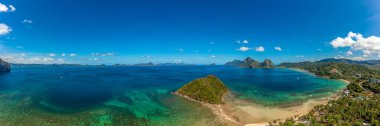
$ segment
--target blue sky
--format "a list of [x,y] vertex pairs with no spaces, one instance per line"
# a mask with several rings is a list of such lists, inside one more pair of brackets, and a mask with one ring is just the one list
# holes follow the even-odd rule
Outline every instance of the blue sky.
[[[378,59],[379,52],[376,48],[364,47],[362,43],[371,43],[380,46],[376,36],[380,36],[380,2],[373,0],[360,1],[356,0],[311,0],[305,1],[291,0],[164,0],[28,0],[1,0],[1,4],[6,6],[8,10],[0,12],[0,23],[6,25],[7,28],[0,26],[0,57],[11,62],[24,63],[57,63],[106,64],[123,63],[127,64],[151,61],[156,63],[171,62],[180,62],[200,64],[209,64],[214,62],[221,64],[234,59],[241,59],[250,56],[257,60],[272,59],[275,63],[286,62],[293,62],[333,57],[342,57],[356,59]],[[356,42],[342,41],[337,41],[338,46],[331,43],[339,37],[350,39],[349,32],[363,35],[363,39],[351,38]],[[7,29],[2,35],[1,28]],[[374,36],[374,40],[367,38]],[[340,47],[339,43],[346,43]]]

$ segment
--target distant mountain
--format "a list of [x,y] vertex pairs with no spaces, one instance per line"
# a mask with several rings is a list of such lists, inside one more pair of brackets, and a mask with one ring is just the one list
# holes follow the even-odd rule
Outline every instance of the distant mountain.
[[229,62],[228,62],[223,65],[232,66],[239,66],[244,62],[240,60],[234,60]]
[[10,64],[4,61],[0,58],[0,73],[10,72],[11,71],[11,67]]
[[150,62],[146,62],[148,63],[141,63],[135,64],[132,66],[154,66],[154,63]]
[[259,62],[255,60],[250,57],[248,57],[243,60],[244,61],[239,60],[235,60],[230,62],[228,62],[224,65],[231,66],[237,66],[245,68],[274,68],[275,66],[271,60],[267,59],[264,62],[260,63]]
[[265,61],[261,63],[261,67],[266,68],[274,68],[275,66],[271,60],[267,59],[265,60],[263,60]]

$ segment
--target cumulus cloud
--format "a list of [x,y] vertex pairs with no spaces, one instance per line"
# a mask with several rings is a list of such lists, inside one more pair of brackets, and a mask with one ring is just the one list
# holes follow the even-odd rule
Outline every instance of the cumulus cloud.
[[353,52],[352,51],[348,51],[347,50],[346,55],[349,56],[353,55]]
[[274,49],[278,51],[282,51],[282,48],[280,47],[274,47]]
[[55,57],[57,55],[53,53],[50,53],[49,56],[51,57]]
[[364,57],[365,55],[366,57],[371,55],[374,54],[380,55],[380,37],[374,36],[367,37],[363,37],[363,35],[359,33],[357,33],[349,32],[347,36],[345,38],[339,37],[330,42],[331,45],[335,48],[349,47],[351,49],[349,50],[358,51],[362,51]]
[[237,49],[236,50],[244,52],[247,51],[251,50],[251,48],[243,46]]
[[212,58],[216,58],[216,56],[214,55],[209,56]]
[[264,52],[265,50],[266,49],[262,46],[258,46],[260,47],[255,47],[255,51],[260,52]]
[[64,53],[62,53],[61,56],[63,56],[63,57],[67,55]]
[[9,5],[10,11],[14,12],[15,10],[16,12],[16,9],[13,5]]
[[27,24],[32,24],[34,22],[32,20],[24,19],[22,22],[22,23]]
[[248,44],[250,42],[247,40],[243,40],[242,43],[244,44]]
[[338,37],[329,43],[335,48],[344,47],[351,46],[356,42],[352,39],[355,37],[355,39],[357,35],[358,37],[358,34],[351,32],[349,32],[347,36],[348,37],[342,38],[343,37]]
[[0,35],[5,35],[12,31],[12,29],[7,25],[3,23],[0,23]]
[[16,8],[12,5],[8,5],[8,6],[4,4],[0,3],[0,12],[12,12],[16,10]]
[[1,3],[0,4],[0,12],[7,12],[9,9],[7,6]]
[[69,56],[74,57],[78,55],[74,53],[70,53],[72,54],[69,54]]

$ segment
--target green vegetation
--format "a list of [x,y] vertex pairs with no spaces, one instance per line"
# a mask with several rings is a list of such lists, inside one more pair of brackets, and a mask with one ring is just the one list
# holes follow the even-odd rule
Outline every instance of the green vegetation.
[[361,79],[368,79],[372,77],[380,77],[379,71],[367,68],[367,67],[361,65],[351,64],[342,63],[328,62],[303,62],[299,63],[284,63],[280,64],[280,67],[293,68],[305,70],[315,74],[319,76],[328,77],[332,79],[342,79],[347,80],[353,82]]
[[228,91],[227,87],[215,76],[209,75],[209,76],[202,78],[197,79],[185,85],[176,91],[178,94],[186,96],[198,101],[207,103],[216,104],[222,104],[223,102],[222,96]]
[[290,126],[297,125],[295,126],[316,125],[355,125],[359,126],[364,125],[370,125],[379,126],[380,124],[380,85],[378,78],[380,77],[378,70],[372,69],[359,65],[343,63],[319,62],[304,62],[300,63],[287,63],[279,65],[282,67],[294,68],[306,70],[316,74],[317,75],[337,79],[343,79],[351,81],[346,90],[342,91],[339,95],[340,97],[336,100],[329,101],[328,105],[318,105],[307,114],[302,116],[297,116],[287,119],[282,122],[276,120],[270,123],[271,125]]

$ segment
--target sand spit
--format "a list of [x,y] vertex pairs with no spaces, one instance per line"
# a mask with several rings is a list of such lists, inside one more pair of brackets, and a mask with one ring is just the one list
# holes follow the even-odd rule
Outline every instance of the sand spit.
[[200,103],[205,106],[209,108],[215,115],[223,121],[227,121],[227,125],[236,126],[263,126],[267,125],[272,121],[277,119],[284,120],[287,118],[292,117],[296,115],[302,115],[306,114],[314,107],[318,105],[327,104],[329,100],[333,100],[337,98],[337,94],[332,95],[328,97],[321,98],[308,100],[308,101],[294,105],[284,107],[278,106],[280,107],[270,107],[242,100],[236,99],[229,93],[225,95],[224,100],[224,104],[218,105],[211,104],[200,102],[190,98],[176,93],[172,93],[185,98],[192,101]]

